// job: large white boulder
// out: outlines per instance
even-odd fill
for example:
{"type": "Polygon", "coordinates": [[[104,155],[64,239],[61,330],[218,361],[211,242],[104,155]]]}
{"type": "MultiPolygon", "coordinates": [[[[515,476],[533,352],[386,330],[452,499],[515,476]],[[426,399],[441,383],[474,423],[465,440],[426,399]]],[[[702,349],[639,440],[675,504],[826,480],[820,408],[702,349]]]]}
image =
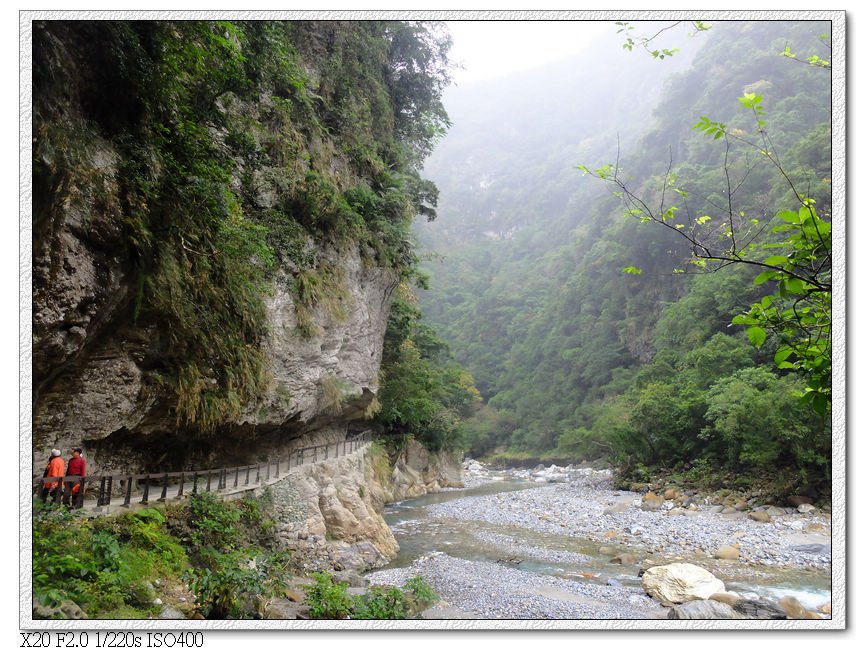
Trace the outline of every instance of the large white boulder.
{"type": "Polygon", "coordinates": [[[653,567],[646,570],[642,578],[642,585],[647,594],[666,605],[682,603],[694,600],[707,599],[714,594],[726,591],[724,583],[708,571],[698,566],[687,563],[674,563],[668,565],[653,567]]]}

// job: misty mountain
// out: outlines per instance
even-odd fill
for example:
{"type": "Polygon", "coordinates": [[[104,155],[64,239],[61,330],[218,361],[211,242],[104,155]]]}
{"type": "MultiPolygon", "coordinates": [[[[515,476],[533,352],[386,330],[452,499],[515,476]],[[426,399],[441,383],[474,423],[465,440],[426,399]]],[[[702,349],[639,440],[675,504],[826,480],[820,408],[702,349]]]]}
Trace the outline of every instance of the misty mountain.
{"type": "MultiPolygon", "coordinates": [[[[744,145],[731,151],[692,127],[703,116],[725,123],[736,138],[755,133],[755,117],[737,99],[749,91],[762,97],[769,144],[792,180],[804,186],[825,213],[829,198],[829,73],[779,55],[788,45],[795,52],[821,51],[828,24],[768,21],[720,23],[685,43],[675,57],[660,62],[640,51],[623,52],[618,37],[590,49],[588,54],[559,64],[455,90],[445,100],[454,125],[427,163],[426,172],[441,190],[437,220],[416,228],[429,253],[430,290],[422,294],[423,317],[446,339],[491,406],[466,427],[475,454],[495,449],[539,453],[587,453],[586,439],[612,448],[611,434],[637,441],[638,407],[667,391],[664,402],[684,405],[669,434],[677,453],[699,454],[711,386],[760,367],[777,380],[793,382],[795,377],[776,377],[770,352],[750,346],[743,328],[731,326],[731,318],[766,293],[751,282],[755,274],[739,267],[704,276],[673,274],[690,252],[676,234],[623,217],[624,208],[607,185],[574,169],[619,161],[622,177],[637,194],[655,202],[665,173],[677,171],[688,198],[679,200],[689,219],[718,212],[728,204],[726,175],[734,177],[732,202],[748,218],[768,220],[782,207],[795,206],[795,196],[774,167],[744,145]],[[624,267],[639,268],[640,275],[622,274],[624,267]],[[696,358],[717,360],[705,367],[696,358]]],[[[811,422],[805,427],[821,449],[827,441],[825,424],[811,422]]],[[[642,424],[655,435],[653,419],[642,424]]],[[[757,244],[772,236],[766,228],[757,244]]]]}

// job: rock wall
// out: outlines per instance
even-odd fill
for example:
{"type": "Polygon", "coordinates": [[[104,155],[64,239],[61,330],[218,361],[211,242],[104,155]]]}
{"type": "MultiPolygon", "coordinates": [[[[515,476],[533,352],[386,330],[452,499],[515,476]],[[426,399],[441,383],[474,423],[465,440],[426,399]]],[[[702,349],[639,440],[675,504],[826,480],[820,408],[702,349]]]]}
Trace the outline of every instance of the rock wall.
{"type": "Polygon", "coordinates": [[[268,389],[231,427],[224,427],[217,437],[201,440],[177,427],[173,404],[159,397],[154,369],[159,366],[160,333],[157,328],[116,324],[120,305],[128,305],[130,290],[119,261],[100,255],[75,232],[73,214],[41,258],[34,258],[34,287],[54,287],[43,298],[34,291],[34,368],[54,367],[53,373],[34,378],[33,427],[34,467],[38,467],[54,446],[67,454],[73,445],[84,445],[90,472],[217,465],[224,456],[238,463],[261,459],[274,452],[289,452],[292,448],[342,440],[353,423],[363,426],[364,412],[378,391],[378,375],[392,292],[398,282],[394,273],[379,267],[365,268],[357,252],[328,250],[321,253],[342,270],[346,294],[343,299],[344,317],[337,318],[321,307],[311,314],[318,333],[306,339],[298,332],[293,298],[277,285],[267,303],[270,335],[265,344],[271,381],[268,389]],[[52,279],[48,278],[56,260],[62,260],[52,279]]]}
{"type": "Polygon", "coordinates": [[[267,501],[272,501],[272,510],[278,522],[277,534],[282,545],[294,551],[299,551],[313,563],[311,568],[346,569],[357,570],[384,565],[398,555],[398,544],[381,515],[387,496],[385,488],[387,477],[380,469],[381,461],[368,446],[363,451],[344,458],[300,467],[284,480],[257,493],[267,501]]]}
{"type": "Polygon", "coordinates": [[[385,504],[439,490],[444,487],[462,487],[460,465],[446,454],[431,454],[413,441],[400,455],[392,467],[383,448],[373,445],[352,456],[301,467],[277,484],[258,490],[257,495],[268,501],[278,523],[277,534],[283,546],[303,555],[310,569],[362,571],[385,565],[396,557],[399,547],[382,514],[385,504]]]}
{"type": "Polygon", "coordinates": [[[432,492],[437,492],[444,488],[463,487],[461,463],[454,453],[442,452],[432,453],[412,439],[400,453],[394,465],[391,475],[388,502],[394,502],[409,498],[414,498],[432,492]]]}
{"type": "MultiPolygon", "coordinates": [[[[285,280],[300,270],[284,264],[265,296],[267,339],[258,342],[267,360],[268,387],[240,406],[241,414],[204,435],[194,423],[178,422],[178,399],[165,385],[173,378],[175,355],[167,331],[173,322],[140,313],[144,282],[133,239],[154,237],[154,248],[171,240],[167,235],[136,231],[131,225],[139,212],[171,212],[171,206],[149,205],[130,189],[130,138],[156,127],[142,104],[126,99],[125,107],[137,115],[114,119],[118,99],[102,81],[102,65],[91,57],[100,53],[109,64],[117,58],[103,51],[100,41],[67,24],[45,23],[35,29],[32,278],[32,435],[34,472],[40,472],[52,448],[59,448],[67,458],[72,446],[83,446],[89,472],[170,470],[252,462],[302,446],[343,439],[351,430],[363,428],[364,413],[378,392],[378,374],[392,293],[398,282],[398,272],[361,251],[358,243],[321,234],[306,234],[304,255],[327,267],[339,280],[338,305],[306,305],[304,334],[299,331],[295,300],[285,280]]],[[[295,124],[297,133],[273,125],[264,116],[273,113],[271,92],[240,100],[226,92],[215,105],[220,119],[207,118],[214,150],[237,153],[226,145],[226,126],[248,125],[246,140],[285,141],[301,167],[312,165],[339,188],[367,183],[360,170],[349,163],[339,134],[324,139],[295,124]]],[[[289,182],[286,164],[253,168],[251,160],[236,156],[231,191],[245,197],[240,177],[270,175],[244,207],[273,208],[277,188],[289,182]]],[[[162,172],[156,155],[138,152],[144,175],[155,185],[162,172]]],[[[148,228],[170,230],[154,216],[148,228]]],[[[149,139],[142,138],[138,148],[153,147],[149,139]]]]}

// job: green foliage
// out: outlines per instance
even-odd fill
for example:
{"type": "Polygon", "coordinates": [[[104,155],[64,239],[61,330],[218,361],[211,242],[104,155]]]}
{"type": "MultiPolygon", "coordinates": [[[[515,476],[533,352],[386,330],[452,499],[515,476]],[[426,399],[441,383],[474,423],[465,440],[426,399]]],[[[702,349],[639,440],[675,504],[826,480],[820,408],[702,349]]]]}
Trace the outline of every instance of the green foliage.
{"type": "Polygon", "coordinates": [[[63,509],[47,508],[36,503],[33,529],[34,595],[47,604],[55,605],[64,600],[72,600],[84,609],[90,618],[146,618],[155,613],[154,594],[150,581],[158,576],[179,575],[188,565],[185,552],[161,525],[164,520],[154,516],[155,510],[146,510],[117,517],[90,520],[63,509]]]}
{"type": "Polygon", "coordinates": [[[310,607],[309,613],[312,618],[341,619],[347,618],[352,610],[352,599],[348,594],[348,584],[341,582],[334,582],[332,574],[321,572],[316,572],[311,575],[315,583],[306,587],[306,596],[305,601],[310,607]]]}
{"type": "Polygon", "coordinates": [[[191,542],[196,547],[210,547],[220,549],[232,549],[240,540],[238,535],[239,531],[237,525],[241,519],[241,511],[232,505],[208,493],[199,493],[192,496],[189,501],[189,523],[192,530],[191,542]]]}
{"type": "Polygon", "coordinates": [[[406,595],[398,587],[371,586],[367,594],[354,600],[352,618],[356,619],[391,620],[401,620],[407,618],[408,606],[406,595]]]}
{"type": "Polygon", "coordinates": [[[189,583],[205,616],[209,618],[247,618],[261,605],[261,599],[277,592],[287,570],[288,554],[279,551],[261,552],[273,546],[273,521],[267,516],[259,499],[247,498],[236,502],[222,501],[208,493],[200,493],[190,498],[185,520],[189,531],[190,555],[195,565],[188,573],[189,583]]]}
{"type": "Polygon", "coordinates": [[[824,425],[816,414],[799,404],[800,380],[790,375],[779,378],[763,367],[744,369],[715,383],[707,393],[706,425],[699,436],[706,442],[705,453],[714,454],[732,468],[768,471],[773,468],[790,466],[818,475],[828,469],[830,451],[828,435],[814,436],[824,425]]]}
{"type": "Polygon", "coordinates": [[[307,586],[305,602],[309,605],[311,619],[347,619],[401,620],[405,619],[421,611],[438,600],[438,597],[421,576],[414,576],[406,582],[402,590],[394,586],[371,586],[365,594],[354,596],[349,596],[347,583],[335,582],[332,574],[324,572],[318,572],[311,574],[315,584],[307,586]]]}
{"type": "Polygon", "coordinates": [[[439,600],[438,596],[421,576],[413,576],[406,581],[403,588],[407,590],[414,602],[417,609],[423,609],[433,604],[439,600]]]}
{"type": "Polygon", "coordinates": [[[346,315],[344,302],[347,296],[343,271],[340,267],[326,263],[322,263],[316,268],[305,269],[298,272],[293,279],[293,289],[296,296],[295,311],[299,331],[306,339],[321,334],[321,330],[315,323],[313,319],[313,312],[320,305],[330,317],[338,322],[343,321],[346,315]]]}
{"type": "Polygon", "coordinates": [[[203,614],[211,618],[245,618],[259,614],[264,601],[280,591],[289,572],[290,556],[289,552],[268,550],[274,546],[273,522],[268,515],[265,502],[251,498],[224,503],[204,494],[193,496],[184,504],[138,510],[120,515],[88,519],[65,508],[48,507],[40,502],[34,504],[34,594],[46,604],[55,605],[64,600],[72,600],[84,609],[89,618],[148,618],[159,613],[153,585],[157,578],[166,584],[188,583],[203,614]]]}
{"type": "MultiPolygon", "coordinates": [[[[791,51],[789,44],[785,44],[785,48],[780,54],[785,57],[817,68],[830,69],[831,65],[830,58],[824,58],[816,54],[813,54],[804,59],[799,58],[796,54],[791,51]]],[[[821,34],[819,38],[822,44],[829,48],[831,54],[831,48],[828,35],[821,34]]]]}
{"type": "Polygon", "coordinates": [[[628,21],[616,21],[615,25],[619,27],[616,33],[625,35],[625,41],[621,47],[630,53],[636,44],[641,47],[654,59],[663,60],[679,52],[679,48],[655,48],[653,42],[665,32],[684,24],[690,25],[693,30],[690,34],[691,36],[710,29],[711,25],[703,21],[696,20],[692,21],[671,21],[651,36],[645,35],[632,35],[637,28],[628,21]]]}
{"type": "Polygon", "coordinates": [[[247,553],[234,551],[230,553],[211,556],[210,565],[189,573],[189,584],[205,617],[217,619],[235,618],[244,618],[246,613],[242,608],[241,597],[253,598],[265,592],[259,572],[250,567],[251,559],[247,553]]]}
{"type": "Polygon", "coordinates": [[[175,405],[177,425],[210,435],[234,420],[266,390],[269,380],[261,347],[267,334],[264,301],[276,279],[287,279],[296,299],[300,334],[312,337],[317,331],[311,314],[320,304],[332,317],[341,318],[342,279],[316,256],[321,248],[356,249],[369,262],[409,275],[417,260],[408,234],[414,214],[434,215],[436,187],[419,177],[422,160],[449,123],[440,98],[448,79],[448,40],[437,23],[378,21],[241,22],[195,21],[47,21],[34,26],[34,174],[37,247],[62,220],[59,211],[69,198],[116,216],[130,273],[137,287],[128,310],[132,323],[161,333],[157,388],[175,405]],[[103,149],[118,152],[119,168],[110,175],[93,162],[103,149]],[[68,97],[80,98],[81,106],[68,106],[68,97]]]}
{"type": "MultiPolygon", "coordinates": [[[[719,383],[746,369],[763,368],[790,390],[807,392],[808,384],[794,379],[804,361],[784,346],[803,330],[786,331],[756,316],[772,309],[791,326],[796,316],[788,311],[811,288],[795,310],[817,321],[820,278],[799,284],[785,270],[798,228],[829,235],[831,182],[828,75],[777,56],[787,42],[793,52],[806,51],[825,23],[754,21],[734,26],[720,23],[660,66],[649,57],[630,57],[619,65],[614,51],[598,57],[597,65],[629,91],[623,98],[600,79],[582,80],[561,70],[535,70],[529,79],[512,78],[506,92],[494,83],[452,101],[455,126],[427,166],[443,193],[437,222],[418,226],[426,242],[444,257],[444,264],[429,264],[432,288],[421,296],[424,315],[472,373],[487,404],[460,426],[473,454],[499,458],[505,463],[553,455],[574,460],[608,460],[635,476],[644,467],[647,476],[659,468],[707,481],[739,471],[744,482],[767,470],[731,451],[708,415],[719,383]],[[615,195],[579,176],[561,184],[556,172],[579,160],[618,161],[587,173],[622,182],[657,220],[656,229],[641,225],[652,219],[637,203],[622,210],[623,188],[615,195]],[[520,97],[538,97],[544,82],[548,99],[544,123],[520,118],[520,97]],[[716,254],[731,251],[756,265],[705,259],[684,233],[716,254]],[[692,68],[662,83],[667,67],[686,63],[694,56],[692,68]],[[813,218],[799,211],[804,196],[813,197],[813,218]],[[796,223],[773,215],[795,205],[796,223]],[[655,103],[654,116],[641,116],[639,107],[655,103]],[[744,322],[753,304],[761,310],[744,322]]],[[[794,472],[804,483],[826,481],[830,430],[814,413],[783,416],[790,403],[786,395],[776,400],[780,430],[766,439],[808,439],[815,452],[777,454],[775,472],[794,472]]],[[[816,252],[810,267],[796,261],[794,273],[825,273],[831,261],[816,239],[802,233],[802,258],[816,252]]]]}
{"type": "Polygon", "coordinates": [[[460,449],[464,446],[459,425],[461,419],[471,414],[480,398],[471,375],[452,360],[446,344],[427,326],[420,321],[420,312],[414,304],[415,299],[407,285],[402,284],[392,308],[385,340],[381,373],[383,378],[379,396],[382,408],[375,418],[387,435],[393,437],[412,436],[430,450],[460,449]]]}
{"type": "Polygon", "coordinates": [[[803,199],[803,206],[797,211],[781,211],[775,217],[784,224],[774,227],[773,232],[786,234],[781,242],[765,245],[764,248],[786,251],[785,255],[772,255],[764,259],[762,265],[771,269],[757,276],[753,283],[758,284],[771,280],[777,282],[777,291],[752,304],[748,312],[733,318],[734,323],[748,326],[749,339],[758,347],[764,342],[767,330],[775,334],[780,344],[773,359],[779,368],[800,370],[808,377],[808,383],[802,394],[803,400],[811,405],[818,414],[825,415],[830,407],[832,379],[831,370],[831,224],[817,216],[814,200],[803,199]]]}
{"type": "MultiPolygon", "coordinates": [[[[756,286],[771,280],[777,282],[777,291],[772,295],[765,295],[746,313],[733,317],[732,324],[745,325],[748,338],[755,347],[761,348],[770,330],[782,344],[775,357],[780,368],[794,368],[804,371],[809,377],[808,387],[802,397],[821,415],[826,415],[831,397],[831,223],[818,214],[816,201],[799,193],[790,175],[778,161],[766,133],[765,113],[760,95],[746,92],[738,102],[753,115],[758,141],[751,141],[742,136],[742,129],[732,130],[725,124],[702,117],[693,128],[717,140],[724,137],[726,151],[723,165],[727,187],[727,213],[725,223],[720,229],[722,244],[711,243],[711,237],[719,232],[717,227],[703,228],[711,219],[708,215],[695,220],[687,232],[681,223],[674,228],[690,245],[693,264],[702,270],[715,271],[730,265],[743,265],[763,270],[753,281],[756,286]],[[801,207],[797,211],[783,210],[776,214],[777,225],[770,232],[779,236],[761,237],[765,227],[758,218],[745,220],[745,211],[734,214],[731,174],[736,168],[729,158],[733,141],[756,151],[777,170],[792,190],[801,207]]],[[[675,211],[675,207],[654,211],[623,184],[616,170],[613,176],[597,172],[596,176],[617,186],[630,214],[642,221],[669,227],[667,215],[675,211]]],[[[685,199],[687,193],[675,186],[675,175],[668,171],[663,181],[663,190],[672,189],[685,199]]]]}

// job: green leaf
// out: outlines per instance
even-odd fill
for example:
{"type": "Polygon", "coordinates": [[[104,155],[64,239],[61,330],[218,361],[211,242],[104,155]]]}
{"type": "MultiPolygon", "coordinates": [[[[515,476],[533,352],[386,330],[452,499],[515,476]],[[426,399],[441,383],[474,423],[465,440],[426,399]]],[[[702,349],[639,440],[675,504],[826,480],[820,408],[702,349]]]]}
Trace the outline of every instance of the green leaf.
{"type": "Polygon", "coordinates": [[[762,284],[770,279],[776,279],[779,274],[777,271],[767,271],[760,274],[754,279],[753,284],[758,285],[762,284]]]}
{"type": "Polygon", "coordinates": [[[761,347],[766,338],[766,332],[762,327],[753,326],[747,329],[747,334],[750,341],[755,347],[761,347]]]}
{"type": "Polygon", "coordinates": [[[815,216],[812,211],[808,206],[804,206],[800,208],[798,215],[800,224],[807,221],[811,221],[815,216]]]}
{"type": "Polygon", "coordinates": [[[622,272],[635,275],[638,275],[642,273],[642,269],[632,266],[627,266],[629,267],[624,267],[622,268],[622,272]]]}
{"type": "Polygon", "coordinates": [[[777,266],[786,264],[788,260],[786,256],[774,255],[776,256],[771,256],[765,259],[764,263],[771,266],[777,266]]]}
{"type": "Polygon", "coordinates": [[[785,221],[798,224],[802,222],[799,216],[796,212],[785,210],[786,211],[781,211],[776,214],[776,217],[785,221]]]}
{"type": "Polygon", "coordinates": [[[774,357],[774,363],[777,365],[786,360],[793,352],[792,348],[788,346],[781,346],[777,351],[774,357]]]}
{"type": "Polygon", "coordinates": [[[780,295],[799,295],[805,293],[805,283],[801,279],[795,278],[788,278],[781,281],[779,288],[780,295]]]}

